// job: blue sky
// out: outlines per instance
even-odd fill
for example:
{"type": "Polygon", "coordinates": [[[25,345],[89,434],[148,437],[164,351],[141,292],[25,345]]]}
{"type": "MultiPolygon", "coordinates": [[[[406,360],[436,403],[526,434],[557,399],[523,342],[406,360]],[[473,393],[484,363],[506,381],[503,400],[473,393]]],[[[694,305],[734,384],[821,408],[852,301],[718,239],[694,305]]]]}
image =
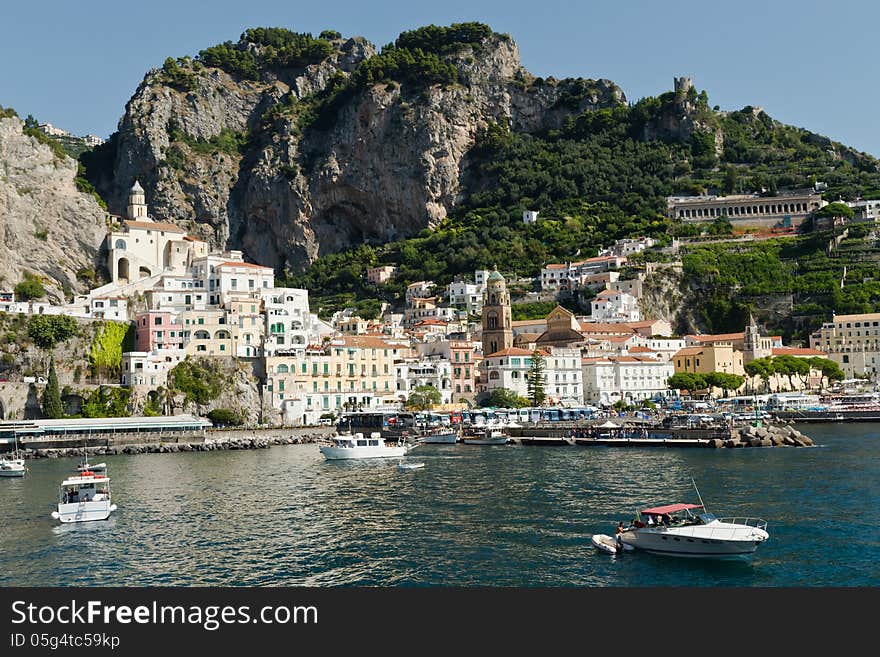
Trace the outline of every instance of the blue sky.
{"type": "Polygon", "coordinates": [[[880,137],[874,118],[880,94],[873,68],[876,58],[872,25],[878,25],[880,4],[845,0],[832,3],[780,0],[721,2],[686,0],[620,0],[616,2],[541,0],[531,2],[446,0],[428,3],[394,0],[371,2],[345,0],[298,2],[274,0],[248,0],[111,2],[104,0],[46,0],[38,4],[3,2],[0,13],[3,36],[0,45],[0,104],[79,134],[107,136],[114,131],[128,101],[149,68],[160,66],[167,56],[195,55],[201,48],[237,38],[247,27],[276,26],[316,34],[327,28],[365,37],[381,48],[403,31],[431,23],[441,25],[474,20],[511,35],[518,45],[524,67],[538,76],[605,78],[615,81],[632,101],[671,89],[673,76],[688,75],[721,109],[738,109],[746,105],[762,106],[775,119],[823,134],[865,152],[880,156],[880,137]]]}

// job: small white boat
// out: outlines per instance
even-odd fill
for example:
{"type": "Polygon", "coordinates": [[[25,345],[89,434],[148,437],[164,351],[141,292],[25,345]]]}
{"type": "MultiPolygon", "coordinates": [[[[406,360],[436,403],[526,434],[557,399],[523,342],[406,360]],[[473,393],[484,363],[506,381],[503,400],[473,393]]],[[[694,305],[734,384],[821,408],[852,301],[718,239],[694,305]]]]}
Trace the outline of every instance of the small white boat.
{"type": "Polygon", "coordinates": [[[600,551],[610,554],[619,554],[625,551],[634,551],[633,547],[622,543],[622,547],[618,545],[614,538],[605,534],[593,534],[591,541],[594,547],[600,551]]]}
{"type": "Polygon", "coordinates": [[[397,467],[402,470],[410,470],[419,469],[425,467],[425,462],[416,462],[406,463],[400,462],[402,463],[398,463],[397,467]]]}
{"type": "Polygon", "coordinates": [[[0,477],[23,477],[27,470],[23,459],[2,459],[0,462],[0,477]]]}
{"type": "Polygon", "coordinates": [[[60,488],[57,510],[52,512],[52,517],[64,523],[84,522],[88,521],[105,520],[117,509],[117,505],[112,503],[109,477],[89,471],[84,471],[63,481],[60,488]]]}
{"type": "Polygon", "coordinates": [[[107,468],[106,463],[90,464],[86,461],[85,461],[77,465],[77,470],[80,472],[89,471],[97,473],[106,473],[107,468]]]}
{"type": "Polygon", "coordinates": [[[3,456],[0,460],[0,477],[23,477],[27,471],[24,459],[20,457],[18,449],[17,435],[14,435],[14,450],[12,457],[3,456]]]}
{"type": "Polygon", "coordinates": [[[365,437],[363,433],[343,434],[331,438],[331,445],[322,445],[319,449],[327,460],[359,459],[374,458],[403,457],[412,447],[406,444],[403,438],[398,439],[397,445],[386,445],[379,432],[373,432],[369,437],[365,437]]]}

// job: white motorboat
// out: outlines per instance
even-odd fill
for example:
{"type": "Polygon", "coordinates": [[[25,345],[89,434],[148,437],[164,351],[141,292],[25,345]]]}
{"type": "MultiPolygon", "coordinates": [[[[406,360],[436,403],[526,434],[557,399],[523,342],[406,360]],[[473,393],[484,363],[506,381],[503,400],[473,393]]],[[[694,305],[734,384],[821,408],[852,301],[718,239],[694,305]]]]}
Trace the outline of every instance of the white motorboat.
{"type": "Polygon", "coordinates": [[[711,558],[737,558],[751,556],[761,544],[769,538],[766,521],[752,518],[717,518],[701,504],[678,503],[644,509],[630,527],[619,535],[624,544],[650,553],[686,557],[711,558]]]}
{"type": "Polygon", "coordinates": [[[509,436],[500,430],[488,430],[481,435],[471,436],[466,436],[463,440],[464,444],[471,445],[503,445],[508,443],[509,436]]]}
{"type": "Polygon", "coordinates": [[[593,546],[600,551],[610,554],[619,554],[625,551],[632,551],[636,549],[629,545],[625,544],[618,545],[614,538],[605,534],[594,534],[591,539],[593,546]]]}
{"type": "Polygon", "coordinates": [[[455,444],[458,440],[458,434],[455,429],[445,428],[441,428],[439,429],[431,430],[420,435],[417,439],[420,444],[455,444]]]}
{"type": "Polygon", "coordinates": [[[365,437],[363,433],[343,434],[331,438],[331,444],[320,446],[320,451],[327,460],[360,459],[370,458],[403,457],[412,447],[406,444],[404,439],[400,438],[395,445],[387,445],[379,432],[372,432],[369,437],[365,437]]]}
{"type": "Polygon", "coordinates": [[[117,509],[117,505],[112,503],[109,477],[89,471],[85,471],[65,479],[60,486],[59,499],[56,511],[51,512],[52,517],[65,523],[105,520],[117,509]]]}

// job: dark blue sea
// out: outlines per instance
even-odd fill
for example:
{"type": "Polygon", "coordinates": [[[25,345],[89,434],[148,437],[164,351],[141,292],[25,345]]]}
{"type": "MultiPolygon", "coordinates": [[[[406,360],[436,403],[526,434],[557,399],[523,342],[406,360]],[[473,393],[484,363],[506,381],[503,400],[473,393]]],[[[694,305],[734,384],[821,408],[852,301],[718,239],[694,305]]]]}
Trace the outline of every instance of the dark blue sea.
{"type": "Polygon", "coordinates": [[[316,445],[277,446],[264,450],[106,457],[118,511],[108,521],[59,526],[51,517],[60,480],[74,470],[76,459],[33,460],[24,479],[0,479],[0,586],[277,586],[760,587],[843,587],[880,585],[880,424],[830,424],[798,427],[818,443],[812,448],[699,449],[432,445],[417,447],[405,460],[425,462],[424,469],[399,471],[396,460],[325,462],[316,445]],[[690,479],[695,479],[706,506],[717,515],[766,518],[770,539],[746,562],[693,560],[636,553],[612,556],[596,552],[589,543],[592,533],[612,533],[618,520],[629,520],[639,508],[667,503],[698,501],[690,479]]]}

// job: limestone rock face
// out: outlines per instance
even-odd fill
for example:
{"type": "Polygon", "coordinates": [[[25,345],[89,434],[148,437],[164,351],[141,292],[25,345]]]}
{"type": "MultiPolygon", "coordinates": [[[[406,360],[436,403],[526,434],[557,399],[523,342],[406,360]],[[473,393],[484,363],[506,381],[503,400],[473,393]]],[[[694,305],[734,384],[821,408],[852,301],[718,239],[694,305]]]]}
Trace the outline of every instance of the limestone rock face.
{"type": "Polygon", "coordinates": [[[566,117],[589,109],[611,107],[627,102],[623,92],[609,80],[539,80],[522,68],[516,44],[507,36],[492,34],[476,46],[466,46],[446,59],[458,69],[458,83],[412,87],[409,82],[351,87],[329,111],[322,101],[377,49],[362,38],[334,41],[335,52],[321,63],[281,73],[264,73],[260,81],[241,80],[215,68],[196,69],[194,89],[182,90],[168,84],[161,70],[150,71],[129,102],[118,130],[112,183],[102,191],[117,214],[124,210],[127,190],[136,178],[143,184],[153,218],[175,222],[218,247],[241,249],[249,259],[268,266],[302,269],[319,256],[365,241],[377,243],[411,236],[442,221],[455,206],[468,165],[468,153],[481,129],[500,122],[519,132],[561,127],[566,117]],[[234,136],[240,139],[238,148],[211,146],[211,142],[234,136]]]}
{"type": "Polygon", "coordinates": [[[16,117],[0,118],[0,246],[0,289],[10,290],[21,280],[24,272],[29,271],[41,277],[48,293],[48,301],[65,302],[64,288],[72,292],[85,292],[86,286],[77,279],[77,271],[87,268],[94,268],[100,264],[99,251],[107,231],[106,213],[92,195],[78,191],[74,181],[77,173],[77,162],[69,157],[58,158],[50,147],[23,133],[23,122],[16,117]]]}

